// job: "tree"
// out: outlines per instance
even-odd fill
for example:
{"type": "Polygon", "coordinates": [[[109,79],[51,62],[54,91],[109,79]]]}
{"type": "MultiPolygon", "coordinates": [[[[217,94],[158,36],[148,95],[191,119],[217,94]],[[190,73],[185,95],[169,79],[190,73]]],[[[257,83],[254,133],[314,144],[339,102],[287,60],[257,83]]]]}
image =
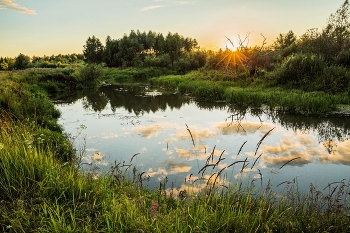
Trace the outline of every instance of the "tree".
{"type": "Polygon", "coordinates": [[[173,34],[169,32],[166,38],[165,39],[165,52],[169,54],[170,56],[172,67],[174,63],[174,62],[178,60],[180,57],[182,53],[183,43],[183,38],[177,33],[173,34]]]}
{"type": "Polygon", "coordinates": [[[348,49],[350,44],[350,22],[349,17],[350,15],[349,4],[348,0],[346,0],[342,5],[335,13],[330,15],[327,25],[323,33],[324,34],[330,38],[332,43],[334,47],[335,53],[339,53],[340,51],[344,49],[348,49]]]}
{"type": "Polygon", "coordinates": [[[22,54],[21,53],[16,57],[14,65],[15,70],[16,69],[21,69],[19,70],[25,69],[30,62],[30,57],[22,54]]]}
{"type": "Polygon", "coordinates": [[[288,33],[284,34],[279,34],[279,35],[274,43],[274,48],[277,49],[284,49],[290,46],[294,43],[295,43],[297,39],[293,31],[291,29],[288,33]]]}
{"type": "Polygon", "coordinates": [[[103,54],[103,50],[104,48],[100,40],[94,36],[90,37],[89,37],[86,42],[86,45],[84,45],[84,49],[83,51],[85,58],[88,63],[95,63],[97,64],[102,62],[103,54]]]}
{"type": "Polygon", "coordinates": [[[349,4],[348,0],[346,0],[341,6],[335,13],[330,15],[326,27],[320,31],[316,29],[309,29],[305,34],[301,36],[298,46],[302,52],[306,52],[318,54],[324,56],[327,62],[333,63],[340,52],[350,49],[350,13],[349,4]]]}
{"type": "Polygon", "coordinates": [[[119,49],[118,41],[116,41],[112,40],[110,36],[107,36],[106,41],[105,48],[103,54],[103,61],[110,67],[114,66],[116,62],[114,60],[114,55],[118,53],[119,49]]]}

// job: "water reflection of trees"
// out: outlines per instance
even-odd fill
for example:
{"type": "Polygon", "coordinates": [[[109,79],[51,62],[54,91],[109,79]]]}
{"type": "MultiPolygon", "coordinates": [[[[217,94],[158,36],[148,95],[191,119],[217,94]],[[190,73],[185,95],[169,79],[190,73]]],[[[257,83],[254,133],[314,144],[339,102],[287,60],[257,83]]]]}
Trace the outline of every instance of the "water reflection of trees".
{"type": "MultiPolygon", "coordinates": [[[[247,114],[257,118],[262,122],[268,120],[281,125],[287,129],[297,131],[316,132],[319,143],[324,144],[326,148],[332,151],[335,143],[349,139],[350,135],[350,117],[342,116],[309,116],[287,113],[279,111],[272,111],[262,108],[251,108],[247,106],[232,106],[227,107],[227,104],[223,102],[196,102],[197,107],[201,109],[215,110],[226,110],[230,116],[226,121],[238,121],[244,119],[247,114]]],[[[95,111],[101,111],[106,108],[109,103],[113,113],[119,108],[123,108],[129,112],[138,116],[147,113],[160,111],[164,111],[168,108],[173,109],[179,109],[185,104],[190,102],[190,98],[177,94],[165,93],[161,95],[146,95],[147,88],[143,87],[136,87],[124,89],[117,86],[105,86],[97,90],[91,90],[71,93],[67,93],[66,96],[60,96],[52,97],[53,100],[60,100],[67,103],[75,102],[79,99],[83,99],[83,108],[90,108],[95,111]]]]}
{"type": "Polygon", "coordinates": [[[260,119],[262,123],[264,118],[276,124],[279,124],[288,130],[310,132],[315,132],[318,138],[318,142],[323,144],[330,153],[332,152],[334,147],[336,147],[337,142],[341,142],[350,139],[350,117],[344,116],[308,116],[297,114],[288,113],[281,111],[270,111],[266,109],[260,108],[253,108],[238,106],[230,106],[229,111],[232,116],[237,116],[236,119],[242,119],[242,116],[249,114],[260,119]]]}

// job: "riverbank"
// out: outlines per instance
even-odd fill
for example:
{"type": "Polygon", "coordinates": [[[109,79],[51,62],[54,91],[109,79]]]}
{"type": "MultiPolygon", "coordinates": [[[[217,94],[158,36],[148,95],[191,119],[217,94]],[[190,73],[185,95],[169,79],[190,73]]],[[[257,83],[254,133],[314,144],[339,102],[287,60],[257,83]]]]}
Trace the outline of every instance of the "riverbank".
{"type": "Polygon", "coordinates": [[[203,183],[203,189],[191,194],[190,189],[184,189],[177,193],[172,192],[172,185],[165,180],[159,183],[159,188],[155,190],[147,190],[144,186],[145,177],[142,172],[128,168],[127,163],[115,163],[108,173],[95,176],[93,162],[86,171],[81,171],[80,154],[71,147],[75,135],[64,135],[55,120],[60,116],[54,109],[45,92],[38,87],[43,84],[14,77],[1,77],[1,99],[0,170],[0,203],[0,228],[5,232],[169,232],[296,232],[346,232],[350,230],[349,205],[348,199],[349,183],[345,180],[330,185],[326,191],[310,187],[310,193],[299,193],[297,183],[288,185],[283,195],[277,194],[268,186],[259,192],[253,188],[244,188],[238,183],[225,187],[219,186],[216,181],[220,178],[220,174],[206,174],[207,180],[197,181],[203,183]]]}
{"type": "Polygon", "coordinates": [[[295,89],[284,88],[276,85],[272,85],[266,77],[242,81],[238,80],[229,80],[229,77],[215,71],[194,71],[185,75],[172,75],[157,77],[150,79],[151,84],[168,88],[177,89],[183,93],[191,93],[196,99],[214,101],[223,100],[231,104],[235,104],[241,106],[266,107],[271,110],[282,110],[290,112],[294,112],[304,114],[318,114],[335,112],[341,112],[346,113],[343,106],[350,105],[350,96],[346,93],[331,94],[319,91],[314,91],[308,92],[295,89]]]}

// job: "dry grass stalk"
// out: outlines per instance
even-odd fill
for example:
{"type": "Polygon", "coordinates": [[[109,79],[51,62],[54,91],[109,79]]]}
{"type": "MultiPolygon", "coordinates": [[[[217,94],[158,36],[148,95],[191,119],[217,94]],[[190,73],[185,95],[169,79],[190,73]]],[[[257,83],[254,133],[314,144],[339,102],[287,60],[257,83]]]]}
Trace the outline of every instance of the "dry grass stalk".
{"type": "Polygon", "coordinates": [[[284,166],[293,161],[297,159],[300,159],[302,157],[297,157],[295,158],[294,158],[288,161],[282,165],[279,169],[283,168],[284,166]]]}
{"type": "Polygon", "coordinates": [[[247,142],[246,140],[241,146],[237,154],[238,155],[239,155],[243,147],[247,142]]]}
{"type": "Polygon", "coordinates": [[[258,150],[260,146],[264,139],[268,136],[270,132],[276,128],[275,126],[274,128],[273,128],[266,133],[265,134],[259,141],[257,144],[257,145],[254,156],[256,156],[258,150]]]}
{"type": "Polygon", "coordinates": [[[140,154],[141,153],[137,153],[133,155],[130,161],[130,163],[131,163],[134,157],[140,154]]]}
{"type": "Polygon", "coordinates": [[[185,124],[187,128],[186,128],[190,134],[194,148],[195,146],[195,144],[193,136],[187,124],[185,122],[185,124]]]}
{"type": "Polygon", "coordinates": [[[238,163],[246,162],[244,161],[236,161],[234,162],[228,166],[226,167],[228,168],[238,163]]]}
{"type": "Polygon", "coordinates": [[[262,153],[261,153],[254,162],[251,168],[252,169],[256,163],[258,159],[262,156],[262,153]]]}
{"type": "Polygon", "coordinates": [[[215,164],[207,164],[201,168],[198,172],[198,174],[204,170],[208,167],[211,166],[215,166],[215,164]]]}
{"type": "Polygon", "coordinates": [[[214,181],[212,188],[214,188],[215,185],[218,177],[220,176],[223,171],[224,170],[228,167],[225,167],[221,169],[217,175],[214,181]]]}
{"type": "Polygon", "coordinates": [[[213,163],[213,158],[216,146],[217,145],[215,145],[212,152],[210,156],[211,156],[211,157],[213,163]]]}
{"type": "Polygon", "coordinates": [[[242,173],[244,169],[248,166],[249,162],[248,164],[246,164],[247,160],[247,156],[246,158],[243,162],[243,163],[240,173],[242,173]]]}

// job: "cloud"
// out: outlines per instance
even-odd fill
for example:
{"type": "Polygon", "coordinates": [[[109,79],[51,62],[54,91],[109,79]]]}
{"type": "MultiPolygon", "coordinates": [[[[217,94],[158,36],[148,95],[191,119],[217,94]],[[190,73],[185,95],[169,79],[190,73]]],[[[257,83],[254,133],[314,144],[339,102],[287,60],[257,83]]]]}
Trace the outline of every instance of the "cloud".
{"type": "Polygon", "coordinates": [[[155,9],[164,7],[166,6],[160,5],[153,5],[155,6],[150,6],[142,8],[141,11],[146,11],[155,9]]]}
{"type": "MultiPolygon", "coordinates": [[[[30,14],[38,14],[33,10],[31,10],[27,8],[23,7],[16,3],[12,0],[0,0],[0,5],[1,5],[7,9],[7,8],[12,9],[19,11],[23,13],[30,14]]],[[[0,7],[0,9],[5,9],[1,7],[0,7]]]]}
{"type": "Polygon", "coordinates": [[[141,136],[148,139],[158,136],[161,130],[163,130],[165,126],[157,125],[153,125],[149,126],[139,126],[134,129],[137,130],[141,136]]]}
{"type": "Polygon", "coordinates": [[[102,138],[104,139],[117,138],[119,137],[118,134],[112,134],[114,133],[107,134],[103,133],[101,137],[102,138]]]}
{"type": "Polygon", "coordinates": [[[192,167],[187,165],[187,164],[182,162],[168,161],[167,164],[167,168],[171,170],[172,171],[171,174],[175,174],[180,173],[189,172],[192,167]]]}
{"type": "Polygon", "coordinates": [[[190,130],[191,132],[191,134],[186,130],[181,131],[183,132],[178,132],[176,136],[179,140],[191,140],[191,135],[192,133],[192,137],[193,135],[194,140],[199,140],[207,138],[210,138],[214,136],[218,135],[218,133],[214,131],[210,131],[209,129],[200,129],[192,127],[190,130]]]}
{"type": "Polygon", "coordinates": [[[226,123],[221,123],[216,126],[221,132],[224,135],[228,135],[237,134],[244,135],[253,134],[259,131],[264,134],[268,132],[273,126],[268,124],[263,124],[252,122],[233,122],[229,123],[225,122],[226,123]]]}

